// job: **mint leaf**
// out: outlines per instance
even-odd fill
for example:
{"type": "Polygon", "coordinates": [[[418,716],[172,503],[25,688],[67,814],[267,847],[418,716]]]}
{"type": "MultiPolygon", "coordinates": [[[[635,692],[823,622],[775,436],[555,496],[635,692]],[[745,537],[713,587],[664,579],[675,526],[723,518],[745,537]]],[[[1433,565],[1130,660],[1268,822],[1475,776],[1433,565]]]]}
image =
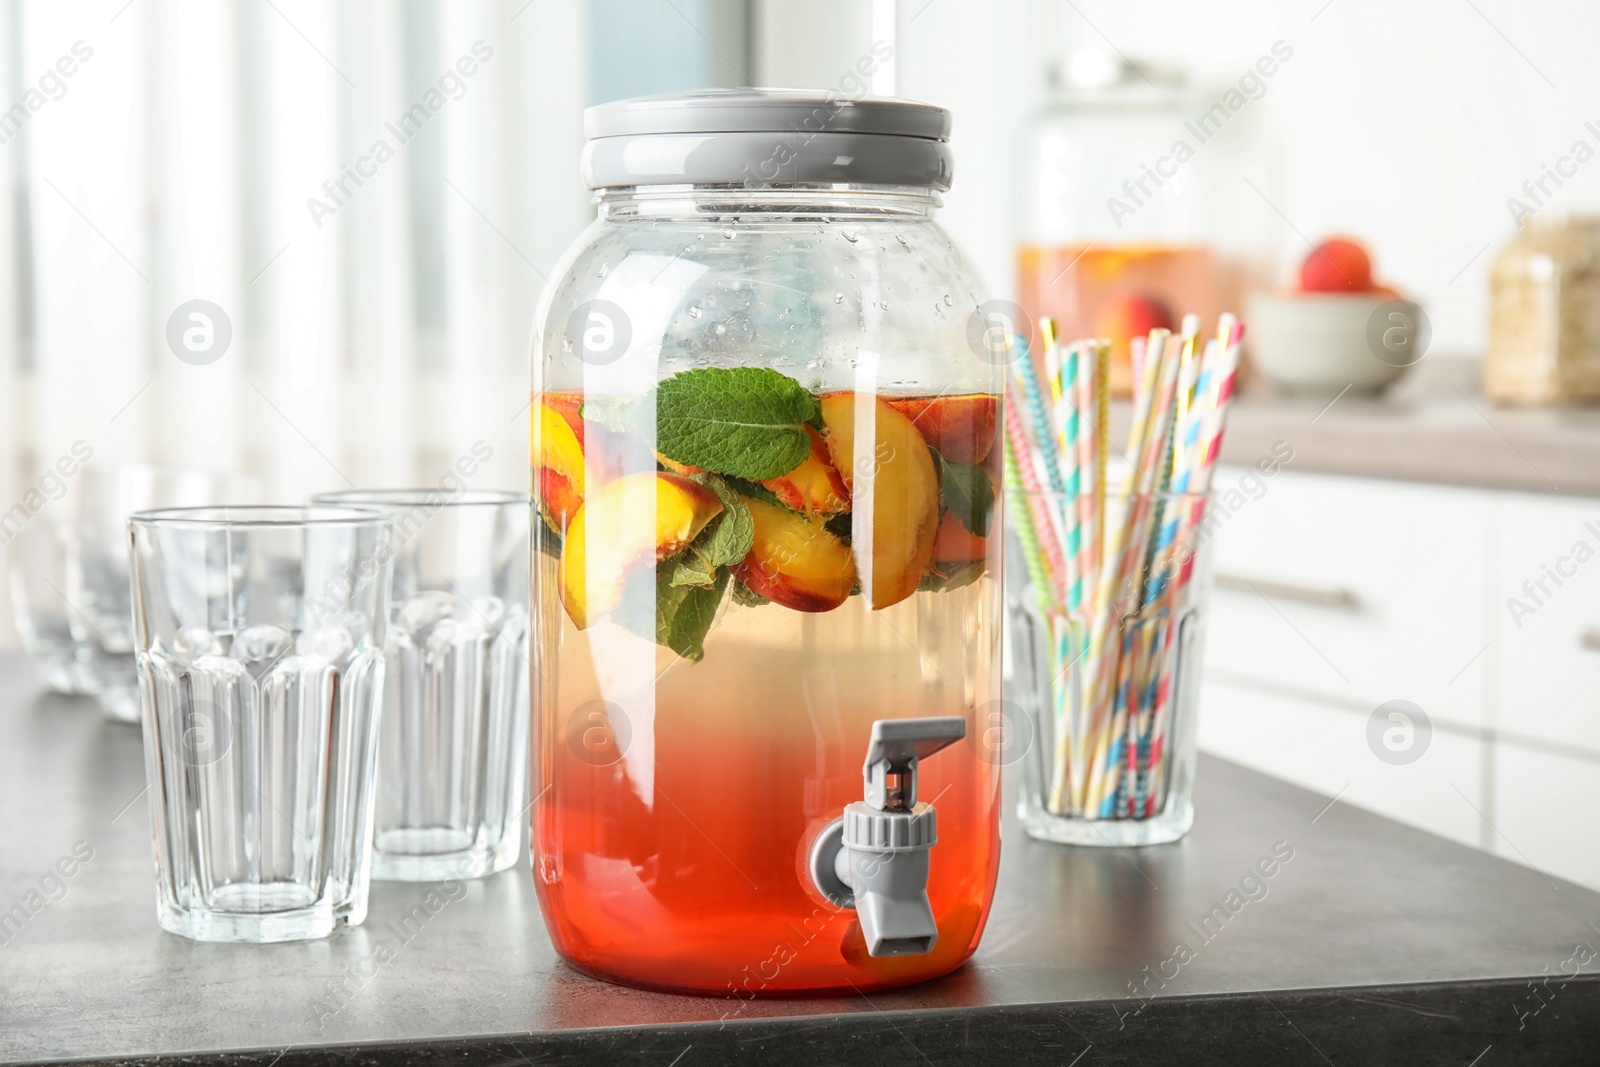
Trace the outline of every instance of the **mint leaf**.
{"type": "Polygon", "coordinates": [[[659,382],[657,400],[657,451],[677,462],[753,481],[778,477],[796,468],[811,452],[811,439],[803,427],[818,414],[816,400],[796,380],[769,368],[742,367],[738,368],[701,368],[680,373],[659,382]]]}
{"type": "Polygon", "coordinates": [[[714,622],[729,580],[729,572],[719,571],[712,586],[673,585],[664,573],[657,576],[655,642],[670,648],[688,660],[697,661],[704,657],[704,641],[714,622]]]}
{"type": "Polygon", "coordinates": [[[670,560],[663,563],[662,567],[671,585],[709,587],[715,583],[719,569],[735,565],[744,559],[753,544],[754,524],[747,507],[737,493],[719,476],[707,472],[689,476],[711,489],[723,504],[723,509],[701,532],[694,541],[670,560]]]}
{"type": "Polygon", "coordinates": [[[756,607],[769,604],[771,600],[756,592],[741,581],[733,582],[732,598],[735,603],[745,607],[756,607]]]}
{"type": "Polygon", "coordinates": [[[692,586],[709,587],[715,584],[718,573],[717,568],[708,565],[704,558],[691,551],[685,551],[662,564],[662,572],[672,586],[692,586]]]}
{"type": "Polygon", "coordinates": [[[987,537],[990,529],[994,499],[993,485],[987,473],[981,466],[958,463],[943,459],[936,450],[930,448],[941,481],[941,492],[946,507],[969,532],[980,537],[987,537]]]}
{"type": "Polygon", "coordinates": [[[758,482],[750,481],[734,477],[726,477],[725,482],[743,497],[786,510],[791,510],[785,507],[773,492],[758,482]]]}
{"type": "Polygon", "coordinates": [[[712,520],[690,546],[690,551],[699,556],[711,567],[732,566],[742,561],[749,552],[753,544],[754,524],[748,509],[737,492],[717,475],[701,473],[692,477],[713,491],[723,504],[723,511],[712,520]]]}

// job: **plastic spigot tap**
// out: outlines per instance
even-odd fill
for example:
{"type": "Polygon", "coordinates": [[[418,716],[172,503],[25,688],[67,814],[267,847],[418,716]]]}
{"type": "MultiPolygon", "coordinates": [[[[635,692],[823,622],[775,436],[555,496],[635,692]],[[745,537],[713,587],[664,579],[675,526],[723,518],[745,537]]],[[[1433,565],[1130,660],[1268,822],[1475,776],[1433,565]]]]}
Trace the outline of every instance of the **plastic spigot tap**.
{"type": "Polygon", "coordinates": [[[910,812],[916,804],[918,763],[965,736],[965,721],[960,716],[878,720],[874,722],[863,769],[865,803],[880,811],[910,812]]]}
{"type": "Polygon", "coordinates": [[[960,717],[876,720],[863,767],[865,799],[847,805],[841,818],[829,824],[816,839],[810,855],[811,874],[820,891],[837,906],[855,908],[868,952],[873,957],[922,954],[932,950],[938,933],[926,891],[930,867],[929,850],[938,842],[934,806],[916,801],[918,763],[965,736],[965,721],[960,717]]]}

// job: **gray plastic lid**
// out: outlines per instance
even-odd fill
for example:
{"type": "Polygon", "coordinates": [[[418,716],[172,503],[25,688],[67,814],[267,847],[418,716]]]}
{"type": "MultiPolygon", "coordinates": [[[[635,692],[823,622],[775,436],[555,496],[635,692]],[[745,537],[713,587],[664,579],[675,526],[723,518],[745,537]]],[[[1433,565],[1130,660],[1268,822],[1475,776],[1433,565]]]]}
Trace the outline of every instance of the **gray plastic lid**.
{"type": "Polygon", "coordinates": [[[757,186],[793,183],[860,183],[948,189],[951,181],[950,111],[933,105],[888,97],[852,97],[835,92],[755,88],[708,90],[616,101],[589,108],[585,115],[586,144],[582,169],[589,188],[688,184],[757,186]]]}

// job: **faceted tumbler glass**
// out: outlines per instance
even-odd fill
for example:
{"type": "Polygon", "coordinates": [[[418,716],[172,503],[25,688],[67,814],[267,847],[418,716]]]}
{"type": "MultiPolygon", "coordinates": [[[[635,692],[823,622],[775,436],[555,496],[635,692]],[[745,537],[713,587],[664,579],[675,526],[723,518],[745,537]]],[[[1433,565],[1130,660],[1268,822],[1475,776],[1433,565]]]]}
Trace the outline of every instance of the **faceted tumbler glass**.
{"type": "Polygon", "coordinates": [[[1008,618],[1012,669],[1009,692],[1020,713],[1012,718],[1024,742],[1019,815],[1025,830],[1036,839],[1079,845],[1123,847],[1176,842],[1192,827],[1199,685],[1211,578],[1211,541],[1221,522],[1205,494],[1165,493],[1082,495],[1023,492],[1008,497],[1012,552],[1025,565],[1009,568],[1008,618]],[[1056,567],[1073,568],[1075,558],[1079,576],[1063,598],[1048,591],[1056,567]],[[1084,536],[1090,524],[1108,531],[1104,539],[1084,536]],[[1031,544],[1023,538],[1020,516],[1028,516],[1031,544]]]}
{"type": "Polygon", "coordinates": [[[125,522],[131,513],[151,509],[235,504],[255,486],[247,477],[190,469],[134,464],[104,466],[85,464],[76,489],[73,513],[68,529],[68,599],[73,609],[69,615],[81,662],[107,719],[131,723],[139,720],[139,704],[136,690],[129,573],[125,522]]]}
{"type": "Polygon", "coordinates": [[[45,685],[55,693],[86,694],[96,691],[88,661],[93,652],[74,636],[71,606],[67,598],[68,548],[65,525],[46,516],[39,516],[5,542],[13,617],[22,642],[45,685]]]}
{"type": "Polygon", "coordinates": [[[395,515],[397,544],[388,634],[376,801],[373,878],[421,882],[478,877],[509,868],[520,856],[528,777],[530,542],[531,496],[519,492],[418,490],[359,491],[315,496],[317,503],[381,507],[395,515]]]}
{"type": "Polygon", "coordinates": [[[158,918],[164,929],[196,940],[266,942],[326,936],[340,924],[358,925],[366,915],[371,849],[371,800],[393,553],[393,519],[384,511],[346,507],[161,509],[129,517],[134,636],[157,869],[158,918]]]}

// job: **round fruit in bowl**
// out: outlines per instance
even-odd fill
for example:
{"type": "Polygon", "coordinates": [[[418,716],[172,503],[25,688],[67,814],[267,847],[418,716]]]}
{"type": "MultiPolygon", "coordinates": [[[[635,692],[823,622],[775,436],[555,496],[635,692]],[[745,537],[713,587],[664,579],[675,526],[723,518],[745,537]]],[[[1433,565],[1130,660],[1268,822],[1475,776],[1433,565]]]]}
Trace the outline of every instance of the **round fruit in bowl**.
{"type": "Polygon", "coordinates": [[[1150,293],[1134,291],[1120,293],[1108,302],[1095,319],[1094,335],[1107,339],[1111,345],[1110,368],[1110,389],[1114,396],[1131,396],[1135,390],[1131,351],[1134,338],[1144,338],[1155,328],[1171,330],[1177,326],[1177,321],[1160,297],[1150,293]]]}
{"type": "Polygon", "coordinates": [[[1426,320],[1418,306],[1387,286],[1374,285],[1371,257],[1358,241],[1336,237],[1324,241],[1309,252],[1300,266],[1298,290],[1252,294],[1247,302],[1251,361],[1265,378],[1291,392],[1330,395],[1346,390],[1376,392],[1393,381],[1422,356],[1428,341],[1426,320]]]}
{"type": "Polygon", "coordinates": [[[1302,262],[1299,273],[1301,292],[1317,292],[1362,293],[1372,289],[1372,272],[1370,256],[1358,242],[1344,238],[1331,238],[1318,245],[1302,262]]]}

